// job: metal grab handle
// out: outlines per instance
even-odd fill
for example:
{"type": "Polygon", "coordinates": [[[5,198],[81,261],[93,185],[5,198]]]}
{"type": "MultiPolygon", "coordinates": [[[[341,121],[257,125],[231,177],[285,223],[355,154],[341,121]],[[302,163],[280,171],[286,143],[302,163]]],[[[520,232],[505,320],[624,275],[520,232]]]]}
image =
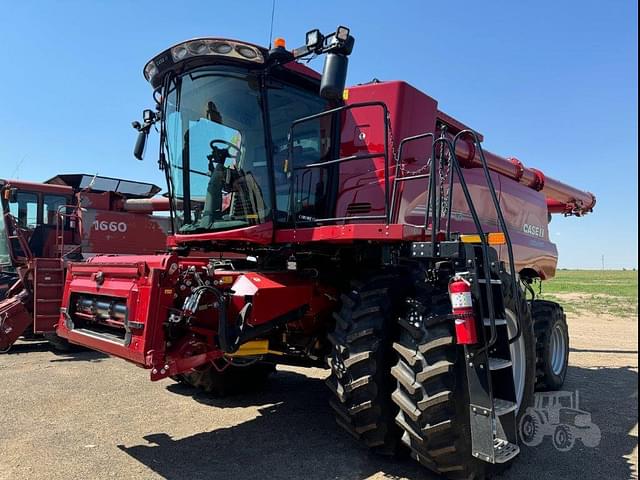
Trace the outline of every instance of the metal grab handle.
{"type": "MultiPolygon", "coordinates": [[[[406,144],[420,139],[429,138],[434,139],[434,133],[428,132],[404,138],[399,145],[395,168],[393,185],[392,188],[390,204],[391,210],[390,216],[388,220],[388,224],[395,220],[394,209],[396,201],[397,184],[400,182],[415,180],[425,178],[430,176],[430,174],[422,174],[399,178],[403,150],[406,144]]],[[[428,215],[428,210],[426,214],[428,215]]]]}
{"type": "Polygon", "coordinates": [[[520,309],[522,300],[521,297],[521,292],[517,282],[513,250],[511,239],[495,190],[481,143],[476,133],[473,130],[467,129],[458,133],[454,138],[452,146],[454,152],[458,141],[463,137],[469,136],[473,139],[474,147],[478,148],[482,167],[496,212],[500,225],[505,236],[510,267],[510,273],[512,281],[516,291],[516,335],[511,339],[509,339],[509,344],[517,341],[521,335],[521,330],[520,321],[521,313],[520,309]]]}
{"type": "MultiPolygon", "coordinates": [[[[442,136],[434,141],[432,152],[432,174],[434,187],[430,199],[433,212],[437,211],[436,206],[435,183],[435,157],[437,145],[442,144],[444,148],[449,150],[452,167],[459,179],[462,190],[476,229],[481,239],[481,246],[483,254],[483,267],[485,279],[485,287],[487,295],[487,304],[489,312],[490,326],[491,335],[488,343],[478,351],[481,352],[487,350],[493,346],[497,340],[497,331],[495,321],[495,310],[490,273],[489,256],[489,250],[487,238],[484,232],[476,209],[470,194],[469,189],[455,153],[455,143],[445,136],[442,136]]],[[[432,243],[435,253],[435,240],[436,222],[432,220],[432,243]]],[[[494,186],[492,183],[490,189],[494,186]]],[[[449,195],[451,198],[452,191],[449,195]]]]}
{"type": "Polygon", "coordinates": [[[78,214],[76,209],[81,207],[73,205],[63,205],[58,207],[56,218],[56,251],[60,253],[60,259],[76,251],[81,249],[82,245],[83,227],[82,217],[78,214]],[[66,254],[64,254],[64,222],[65,218],[72,219],[77,221],[77,228],[80,238],[80,244],[78,245],[72,250],[66,254]],[[73,212],[71,213],[66,213],[67,208],[73,212]]]}
{"type": "MultiPolygon", "coordinates": [[[[359,108],[374,107],[381,108],[383,113],[384,133],[384,148],[383,152],[372,153],[342,157],[323,162],[318,162],[305,166],[308,168],[321,168],[328,165],[369,158],[380,157],[384,157],[384,204],[385,212],[384,216],[380,216],[388,225],[391,214],[390,209],[389,150],[389,111],[386,103],[379,101],[370,101],[345,105],[294,120],[289,127],[287,152],[288,160],[292,164],[291,169],[291,178],[289,184],[289,213],[296,229],[297,223],[297,219],[295,213],[295,185],[294,178],[297,174],[295,172],[300,169],[293,166],[293,152],[294,130],[300,124],[342,112],[359,108]]],[[[353,216],[355,217],[342,217],[315,219],[315,223],[340,220],[358,220],[364,217],[353,216]]]]}

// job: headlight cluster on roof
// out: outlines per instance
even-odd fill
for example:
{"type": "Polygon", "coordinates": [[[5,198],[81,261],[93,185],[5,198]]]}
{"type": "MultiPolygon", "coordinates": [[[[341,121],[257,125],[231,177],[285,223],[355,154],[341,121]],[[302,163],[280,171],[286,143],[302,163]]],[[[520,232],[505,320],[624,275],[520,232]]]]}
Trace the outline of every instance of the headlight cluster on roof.
{"type": "Polygon", "coordinates": [[[147,80],[151,82],[158,73],[171,65],[191,58],[207,56],[216,56],[261,64],[265,62],[263,54],[257,47],[250,45],[230,40],[218,39],[194,39],[176,45],[152,59],[144,68],[144,75],[147,80]],[[168,63],[169,58],[172,60],[168,63]]]}

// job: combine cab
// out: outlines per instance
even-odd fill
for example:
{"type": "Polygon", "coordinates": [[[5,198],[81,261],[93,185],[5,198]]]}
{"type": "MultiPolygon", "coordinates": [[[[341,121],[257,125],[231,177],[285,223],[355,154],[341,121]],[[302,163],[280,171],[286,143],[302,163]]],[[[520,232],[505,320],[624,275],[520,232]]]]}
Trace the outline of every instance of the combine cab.
{"type": "Polygon", "coordinates": [[[2,216],[0,220],[0,351],[7,351],[19,336],[44,335],[54,346],[64,349],[69,345],[54,333],[58,321],[63,290],[66,265],[70,260],[77,261],[92,257],[96,254],[154,253],[165,249],[168,218],[150,215],[154,209],[166,210],[169,204],[165,199],[155,200],[150,198],[160,191],[155,185],[118,179],[78,174],[57,176],[42,184],[12,180],[0,180],[0,197],[2,216]]]}
{"type": "MultiPolygon", "coordinates": [[[[328,36],[311,30],[304,46],[289,52],[279,40],[271,51],[245,42],[206,37],[174,45],[148,62],[143,71],[161,104],[133,126],[140,132],[134,155],[141,159],[148,133],[155,124],[160,130],[160,165],[166,175],[175,233],[169,237],[167,253],[153,256],[94,257],[91,262],[69,265],[58,333],[72,342],[103,351],[149,369],[152,381],[167,377],[221,395],[236,386],[262,383],[275,363],[330,367],[329,385],[337,423],[377,453],[391,454],[404,444],[424,466],[452,478],[476,478],[499,469],[519,454],[517,422],[532,400],[535,381],[548,386],[544,374],[549,358],[537,357],[531,303],[524,290],[533,279],[554,276],[558,253],[548,237],[549,214],[582,215],[593,209],[595,197],[550,178],[513,158],[506,159],[482,150],[482,136],[439,110],[437,101],[404,82],[374,82],[345,89],[346,67],[355,41],[344,26],[328,36]],[[297,61],[321,53],[327,56],[322,76],[297,61]]],[[[561,310],[537,309],[545,317],[538,330],[548,338],[548,328],[561,310]]],[[[561,383],[563,369],[552,368],[561,383]]],[[[568,340],[554,348],[568,348],[568,340]]]]}

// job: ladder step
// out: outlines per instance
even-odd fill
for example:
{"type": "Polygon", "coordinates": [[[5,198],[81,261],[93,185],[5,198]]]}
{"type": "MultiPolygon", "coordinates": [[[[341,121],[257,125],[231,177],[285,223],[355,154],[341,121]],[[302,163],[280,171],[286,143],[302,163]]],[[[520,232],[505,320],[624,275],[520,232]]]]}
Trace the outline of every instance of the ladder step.
{"type": "MultiPolygon", "coordinates": [[[[494,284],[498,285],[502,284],[501,280],[497,279],[491,279],[491,284],[494,284]]],[[[486,285],[486,279],[484,278],[478,278],[477,281],[479,283],[485,283],[486,285]]]]}
{"type": "Polygon", "coordinates": [[[511,401],[499,398],[494,398],[494,408],[496,416],[501,416],[511,412],[515,411],[517,407],[516,403],[511,401]]]}
{"type": "Polygon", "coordinates": [[[489,357],[489,367],[491,371],[493,371],[511,367],[512,363],[511,360],[504,359],[495,357],[489,357]]]}
{"type": "MultiPolygon", "coordinates": [[[[505,318],[496,318],[495,321],[495,325],[498,326],[502,326],[507,325],[507,322],[505,318]]],[[[491,325],[490,320],[489,318],[484,318],[483,321],[484,325],[488,327],[491,325]]]]}
{"type": "Polygon", "coordinates": [[[503,439],[495,438],[494,441],[494,445],[495,463],[505,463],[509,461],[519,454],[520,450],[518,446],[503,439]]]}

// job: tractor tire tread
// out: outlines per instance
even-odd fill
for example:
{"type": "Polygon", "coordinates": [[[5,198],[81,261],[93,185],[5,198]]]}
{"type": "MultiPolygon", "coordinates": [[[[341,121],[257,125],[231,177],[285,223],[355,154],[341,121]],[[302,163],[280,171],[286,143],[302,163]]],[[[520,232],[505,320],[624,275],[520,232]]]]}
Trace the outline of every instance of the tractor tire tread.
{"type": "Polygon", "coordinates": [[[392,336],[390,329],[396,322],[392,318],[396,302],[395,298],[401,290],[402,281],[400,275],[381,273],[369,276],[366,280],[352,281],[350,291],[341,296],[341,309],[333,315],[336,322],[334,331],[328,336],[333,349],[327,360],[331,373],[326,382],[333,394],[330,404],[335,411],[337,423],[375,452],[385,454],[393,454],[399,444],[400,429],[394,423],[396,408],[390,399],[393,383],[389,373],[394,355],[391,348],[392,336]]]}

